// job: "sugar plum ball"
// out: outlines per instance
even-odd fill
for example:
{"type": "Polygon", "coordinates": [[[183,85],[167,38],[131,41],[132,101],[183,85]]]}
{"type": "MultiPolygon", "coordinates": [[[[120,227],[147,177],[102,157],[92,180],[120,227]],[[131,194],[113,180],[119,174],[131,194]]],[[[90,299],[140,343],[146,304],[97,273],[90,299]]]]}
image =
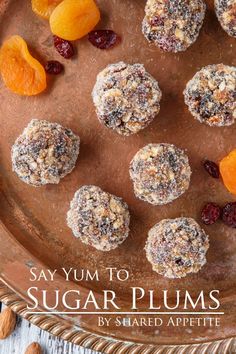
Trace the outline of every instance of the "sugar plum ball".
{"type": "Polygon", "coordinates": [[[13,169],[21,180],[26,183],[36,187],[48,184],[58,184],[62,178],[68,174],[74,169],[79,152],[80,138],[73,133],[70,129],[65,128],[58,124],[42,120],[33,119],[24,130],[22,134],[16,140],[12,148],[12,163],[13,169]]]}
{"type": "Polygon", "coordinates": [[[195,42],[198,37],[205,16],[206,6],[202,0],[156,0],[147,0],[145,11],[145,15],[142,28],[144,35],[149,42],[158,46],[161,50],[169,52],[177,52],[184,51],[195,42]]]}
{"type": "Polygon", "coordinates": [[[233,37],[236,37],[236,0],[215,0],[215,8],[216,14],[220,23],[222,27],[227,33],[229,35],[233,37]]]}
{"type": "Polygon", "coordinates": [[[133,182],[135,195],[140,199],[155,205],[163,205],[171,202],[182,195],[188,188],[190,183],[191,171],[187,155],[180,149],[173,145],[169,144],[149,144],[138,151],[131,162],[130,167],[130,176],[133,182]]]}
{"type": "Polygon", "coordinates": [[[161,92],[158,83],[145,69],[143,65],[139,64],[127,64],[123,62],[119,62],[108,66],[98,74],[96,83],[93,90],[92,95],[98,118],[102,124],[122,135],[127,136],[137,133],[148,126],[159,112],[160,108],[161,92]]]}
{"type": "Polygon", "coordinates": [[[229,66],[222,64],[216,64],[204,67],[194,75],[194,76],[187,84],[184,93],[185,102],[191,113],[197,120],[210,126],[229,126],[233,124],[236,118],[236,67],[229,66]]]}
{"type": "Polygon", "coordinates": [[[151,263],[153,270],[159,274],[169,278],[181,278],[190,273],[196,273],[203,267],[206,262],[206,254],[209,247],[209,239],[205,232],[193,218],[180,217],[182,218],[170,219],[165,219],[158,223],[149,231],[145,249],[148,261],[151,263]]]}
{"type": "Polygon", "coordinates": [[[70,205],[70,209],[67,214],[67,224],[72,229],[74,236],[80,239],[84,243],[92,246],[101,251],[109,251],[116,248],[128,237],[129,231],[130,216],[127,204],[120,198],[104,191],[100,188],[96,186],[82,186],[75,194],[70,205]]]}

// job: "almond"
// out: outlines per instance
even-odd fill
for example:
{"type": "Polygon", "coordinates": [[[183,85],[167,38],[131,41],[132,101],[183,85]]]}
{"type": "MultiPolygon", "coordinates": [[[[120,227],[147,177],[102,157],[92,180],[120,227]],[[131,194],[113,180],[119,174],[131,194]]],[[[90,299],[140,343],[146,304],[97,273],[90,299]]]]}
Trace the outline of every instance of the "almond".
{"type": "Polygon", "coordinates": [[[4,339],[8,337],[13,331],[15,327],[16,323],[16,314],[9,308],[5,308],[0,315],[0,339],[4,339]]]}
{"type": "Polygon", "coordinates": [[[34,342],[30,344],[27,348],[25,352],[25,354],[42,354],[42,350],[40,345],[38,344],[40,343],[34,342]]]}

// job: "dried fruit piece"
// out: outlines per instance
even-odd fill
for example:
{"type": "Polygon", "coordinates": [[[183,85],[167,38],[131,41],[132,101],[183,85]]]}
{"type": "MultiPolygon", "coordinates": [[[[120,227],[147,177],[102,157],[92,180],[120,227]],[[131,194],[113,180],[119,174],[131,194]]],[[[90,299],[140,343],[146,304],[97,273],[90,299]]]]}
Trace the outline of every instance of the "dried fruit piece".
{"type": "Polygon", "coordinates": [[[1,340],[7,338],[13,331],[15,327],[16,323],[16,314],[9,308],[5,308],[0,315],[0,338],[1,340]]]}
{"type": "Polygon", "coordinates": [[[108,49],[115,45],[120,39],[120,38],[114,31],[110,30],[99,30],[95,31],[91,31],[88,36],[89,41],[96,47],[100,49],[108,49]]]}
{"type": "Polygon", "coordinates": [[[55,75],[60,74],[63,70],[63,66],[60,62],[53,60],[49,61],[45,64],[45,71],[49,74],[55,75]]]}
{"type": "Polygon", "coordinates": [[[7,87],[12,91],[18,94],[23,95],[29,96],[38,94],[43,91],[46,87],[46,74],[43,66],[39,62],[39,61],[32,57],[28,50],[27,44],[22,37],[15,35],[6,40],[3,44],[0,50],[0,71],[4,82],[7,87]]]}
{"type": "Polygon", "coordinates": [[[38,344],[40,343],[34,342],[30,344],[27,348],[25,352],[25,354],[42,354],[42,350],[40,345],[38,344]]]}
{"type": "Polygon", "coordinates": [[[32,5],[32,10],[38,15],[46,19],[49,19],[51,14],[58,4],[62,2],[62,0],[33,0],[31,1],[32,5]]]}
{"type": "Polygon", "coordinates": [[[64,39],[69,40],[75,40],[81,38],[89,33],[96,26],[100,19],[100,12],[94,0],[65,0],[59,4],[52,13],[50,17],[50,25],[52,33],[64,39]]]}
{"type": "Polygon", "coordinates": [[[220,175],[219,166],[214,162],[209,160],[205,160],[203,164],[205,169],[209,174],[212,177],[218,179],[220,175]]]}
{"type": "Polygon", "coordinates": [[[70,42],[59,37],[54,35],[53,37],[54,41],[54,45],[59,54],[66,59],[70,59],[74,54],[74,49],[71,43],[70,42]]]}
{"type": "Polygon", "coordinates": [[[220,217],[221,213],[221,207],[214,203],[207,203],[204,207],[202,211],[201,216],[202,220],[205,225],[211,225],[215,223],[220,217]]]}
{"type": "Polygon", "coordinates": [[[235,149],[229,153],[229,155],[222,159],[220,163],[220,173],[221,175],[225,186],[231,193],[236,195],[236,149],[235,149]]]}
{"type": "Polygon", "coordinates": [[[236,202],[232,202],[225,205],[222,211],[222,219],[225,224],[233,228],[236,228],[236,202]]]}

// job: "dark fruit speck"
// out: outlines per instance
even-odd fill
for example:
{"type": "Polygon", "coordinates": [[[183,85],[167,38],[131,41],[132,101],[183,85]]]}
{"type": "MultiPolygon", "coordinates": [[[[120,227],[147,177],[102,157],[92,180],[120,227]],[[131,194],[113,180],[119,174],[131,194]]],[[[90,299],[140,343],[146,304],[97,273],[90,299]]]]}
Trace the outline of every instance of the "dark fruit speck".
{"type": "Polygon", "coordinates": [[[216,163],[212,161],[206,160],[204,163],[204,167],[205,169],[209,174],[211,176],[218,179],[220,175],[219,168],[219,167],[216,163]]]}
{"type": "Polygon", "coordinates": [[[156,16],[150,21],[152,22],[150,22],[152,26],[164,26],[164,22],[163,18],[159,17],[161,16],[156,16]]]}
{"type": "Polygon", "coordinates": [[[233,228],[236,228],[236,202],[232,202],[225,205],[222,211],[222,219],[225,224],[233,228]]]}
{"type": "Polygon", "coordinates": [[[213,224],[220,218],[221,214],[221,209],[217,204],[213,203],[209,203],[205,205],[202,211],[201,216],[202,220],[205,225],[211,225],[213,224]]]}
{"type": "Polygon", "coordinates": [[[60,62],[52,60],[53,61],[48,61],[45,65],[45,69],[46,73],[54,75],[60,74],[63,70],[63,66],[60,62]]]}
{"type": "Polygon", "coordinates": [[[170,51],[174,51],[176,47],[177,43],[175,38],[171,36],[167,36],[169,37],[165,37],[161,40],[163,41],[160,41],[159,45],[162,50],[165,51],[169,52],[170,51]]]}
{"type": "Polygon", "coordinates": [[[114,31],[110,30],[97,30],[89,33],[88,38],[91,43],[96,47],[100,49],[106,49],[110,48],[116,44],[120,39],[120,38],[114,31]]]}
{"type": "Polygon", "coordinates": [[[71,42],[68,41],[54,35],[53,37],[54,41],[54,45],[59,54],[66,59],[70,59],[74,54],[74,49],[71,43],[71,42]]]}
{"type": "Polygon", "coordinates": [[[184,261],[180,258],[177,258],[175,261],[175,263],[179,266],[180,266],[184,265],[184,261]]]}

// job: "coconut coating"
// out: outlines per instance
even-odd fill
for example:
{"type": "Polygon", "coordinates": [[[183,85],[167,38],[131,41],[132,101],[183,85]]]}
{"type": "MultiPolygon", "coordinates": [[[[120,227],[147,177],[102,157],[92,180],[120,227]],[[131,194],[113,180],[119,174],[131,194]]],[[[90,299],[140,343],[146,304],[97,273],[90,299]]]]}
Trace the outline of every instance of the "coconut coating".
{"type": "Polygon", "coordinates": [[[161,205],[169,203],[179,197],[188,189],[190,181],[191,173],[188,157],[182,150],[171,144],[149,144],[137,152],[130,164],[130,176],[133,182],[135,194],[137,198],[155,205],[161,205]]]}
{"type": "Polygon", "coordinates": [[[215,8],[216,14],[221,25],[224,30],[231,36],[236,37],[236,0],[215,0],[215,8]]]}
{"type": "Polygon", "coordinates": [[[204,230],[202,230],[196,221],[191,218],[182,217],[175,219],[165,219],[158,223],[149,231],[145,249],[148,261],[151,263],[153,270],[162,275],[169,278],[180,278],[184,277],[189,273],[197,273],[206,262],[206,253],[209,247],[209,239],[204,230]]]}
{"type": "Polygon", "coordinates": [[[62,178],[71,172],[75,166],[79,151],[80,139],[69,129],[65,128],[58,124],[42,120],[33,119],[24,130],[22,134],[17,139],[12,147],[12,165],[13,169],[21,180],[26,183],[36,187],[48,184],[58,184],[61,178],[62,178]]]}
{"type": "Polygon", "coordinates": [[[98,74],[96,83],[93,90],[92,95],[98,118],[102,124],[122,135],[127,136],[138,132],[148,126],[159,112],[160,108],[160,102],[162,94],[157,81],[146,71],[143,65],[139,64],[127,64],[123,62],[109,65],[103,71],[98,74]]]}
{"type": "Polygon", "coordinates": [[[228,126],[234,123],[236,116],[236,67],[229,66],[222,64],[215,65],[211,65],[204,67],[194,75],[194,76],[187,84],[184,94],[185,102],[193,116],[202,123],[205,123],[210,126],[228,126]]]}
{"type": "Polygon", "coordinates": [[[96,186],[83,186],[76,192],[70,205],[70,209],[67,214],[67,224],[72,229],[74,236],[79,238],[84,243],[92,246],[101,251],[109,251],[116,248],[128,237],[129,231],[130,216],[127,204],[120,198],[104,191],[100,188],[96,186]]]}
{"type": "Polygon", "coordinates": [[[149,42],[154,44],[164,51],[171,52],[177,52],[184,51],[195,42],[199,34],[205,16],[206,6],[202,0],[147,0],[142,28],[144,35],[149,42]]]}

